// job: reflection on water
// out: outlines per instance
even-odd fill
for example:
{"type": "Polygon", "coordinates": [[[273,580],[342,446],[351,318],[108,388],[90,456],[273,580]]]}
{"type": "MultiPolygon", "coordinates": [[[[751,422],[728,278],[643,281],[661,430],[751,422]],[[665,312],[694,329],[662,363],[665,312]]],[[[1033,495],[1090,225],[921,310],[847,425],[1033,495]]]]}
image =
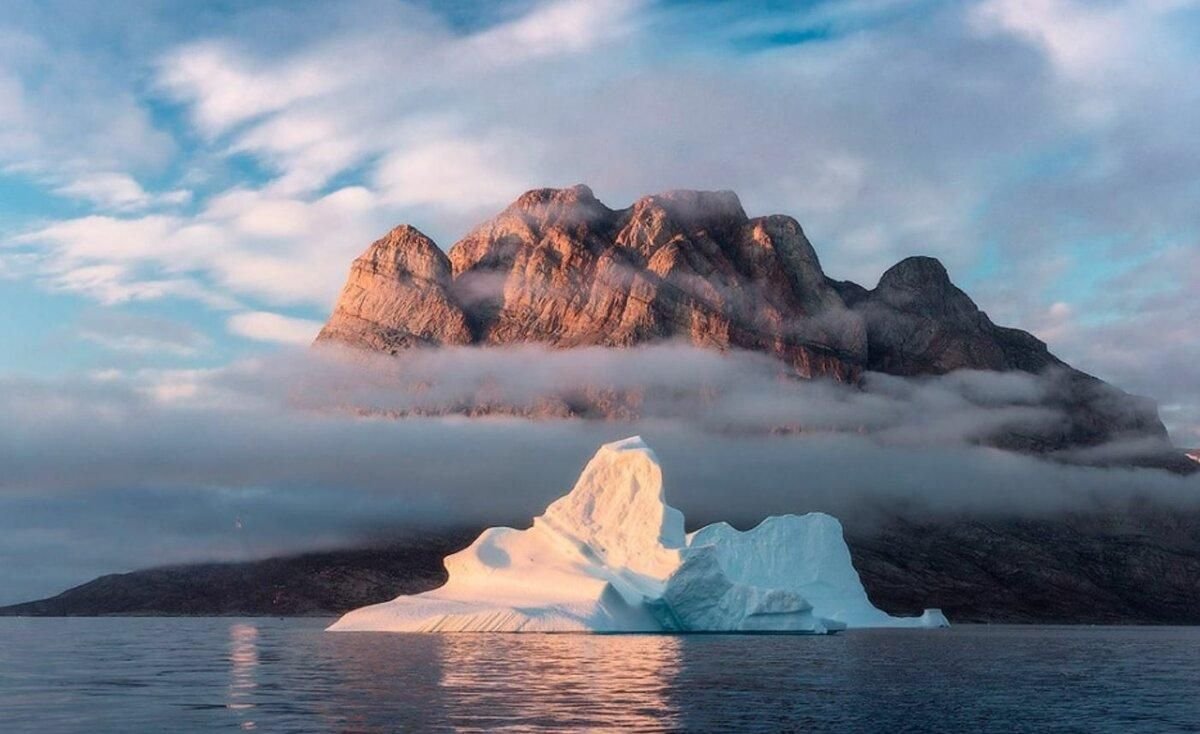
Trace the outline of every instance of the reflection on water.
{"type": "Polygon", "coordinates": [[[301,732],[488,731],[797,731],[1185,732],[1199,730],[1200,628],[1149,628],[960,627],[936,632],[877,631],[827,637],[719,636],[453,635],[325,634],[322,620],[132,619],[0,619],[0,732],[284,731],[301,732]]]}
{"type": "Polygon", "coordinates": [[[257,647],[258,629],[252,624],[235,623],[229,627],[230,639],[230,678],[227,708],[233,711],[245,711],[240,726],[243,730],[253,730],[257,727],[254,721],[249,715],[254,707],[253,694],[257,684],[255,675],[258,664],[258,651],[257,647]]]}
{"type": "Polygon", "coordinates": [[[523,635],[487,634],[443,635],[329,634],[320,639],[318,654],[334,663],[339,687],[338,696],[321,709],[331,731],[347,722],[353,731],[373,734],[396,731],[398,721],[413,730],[446,729],[457,731],[555,731],[596,728],[623,731],[661,731],[674,729],[679,718],[669,693],[678,669],[683,638],[658,636],[523,635]]]}
{"type": "Polygon", "coordinates": [[[675,728],[679,718],[669,694],[680,663],[681,638],[664,636],[568,636],[557,635],[503,636],[458,635],[437,637],[442,703],[454,722],[464,728],[490,730],[517,722],[530,727],[593,728],[599,720],[623,732],[675,728]],[[496,664],[500,656],[510,663],[496,664]]]}

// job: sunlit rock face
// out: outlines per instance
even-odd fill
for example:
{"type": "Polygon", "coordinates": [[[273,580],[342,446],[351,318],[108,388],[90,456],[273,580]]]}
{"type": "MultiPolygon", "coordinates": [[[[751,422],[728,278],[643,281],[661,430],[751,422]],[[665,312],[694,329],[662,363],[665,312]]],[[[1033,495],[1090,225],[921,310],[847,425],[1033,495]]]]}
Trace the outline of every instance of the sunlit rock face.
{"type": "MultiPolygon", "coordinates": [[[[887,270],[874,289],[828,278],[800,223],[784,214],[749,218],[734,192],[677,190],[643,197],[624,209],[610,209],[585,186],[530,190],[443,252],[419,230],[404,224],[373,243],[353,264],[344,288],[316,343],[393,354],[416,348],[534,344],[558,348],[596,347],[619,348],[669,341],[714,350],[745,350],[777,359],[781,374],[794,378],[822,378],[857,384],[868,371],[908,377],[939,375],[958,370],[1016,371],[1055,376],[1044,406],[1062,414],[1062,420],[1038,429],[1004,430],[984,438],[985,443],[1012,450],[1048,455],[1113,442],[1147,442],[1148,448],[1124,462],[1191,472],[1197,468],[1170,445],[1153,403],[1127,394],[1062,362],[1033,334],[994,324],[933,257],[909,257],[887,270]]],[[[641,392],[617,395],[601,389],[565,405],[552,401],[532,411],[532,417],[636,417],[641,392]]],[[[515,412],[514,406],[488,403],[460,407],[467,414],[515,412]]]]}
{"type": "Polygon", "coordinates": [[[482,223],[442,255],[424,235],[404,225],[372,245],[358,260],[319,340],[393,353],[413,346],[534,343],[565,347],[585,345],[619,347],[670,339],[705,347],[746,349],[775,355],[801,376],[855,379],[867,354],[863,320],[849,310],[823,272],[816,254],[797,221],[787,216],[748,218],[737,196],[731,191],[672,191],[644,197],[625,209],[614,211],[595,198],[589,187],[579,185],[563,189],[539,189],[526,192],[498,215],[482,223]]]}
{"type": "Polygon", "coordinates": [[[839,521],[822,513],[773,517],[743,533],[722,522],[685,536],[683,515],[665,502],[661,470],[655,454],[638,436],[603,446],[588,464],[571,492],[550,505],[529,529],[490,528],[468,548],[445,559],[449,581],[433,591],[355,610],[329,628],[336,631],[459,632],[765,632],[823,634],[851,627],[946,626],[946,619],[935,609],[918,618],[893,618],[872,606],[853,567],[839,521]]]}
{"type": "Polygon", "coordinates": [[[320,333],[318,340],[344,342],[375,351],[392,352],[417,345],[449,345],[470,343],[472,339],[466,315],[450,294],[451,268],[448,258],[429,238],[411,226],[400,225],[371,245],[364,254],[355,260],[334,312],[320,333]],[[397,321],[398,314],[403,314],[403,324],[397,321]]]}

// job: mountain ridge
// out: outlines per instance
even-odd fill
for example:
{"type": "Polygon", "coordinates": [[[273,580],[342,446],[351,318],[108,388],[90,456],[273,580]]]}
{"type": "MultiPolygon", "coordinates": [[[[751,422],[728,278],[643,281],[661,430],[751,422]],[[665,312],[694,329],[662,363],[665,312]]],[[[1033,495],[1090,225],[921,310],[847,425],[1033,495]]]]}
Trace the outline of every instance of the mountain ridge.
{"type": "Polygon", "coordinates": [[[887,270],[873,289],[828,277],[800,224],[787,215],[747,216],[735,192],[676,190],[642,197],[624,209],[610,209],[581,183],[570,188],[529,190],[494,217],[475,227],[445,252],[414,226],[400,225],[372,244],[353,263],[345,285],[315,345],[336,344],[390,354],[421,347],[537,344],[566,349],[583,346],[626,347],[677,339],[705,349],[758,351],[778,359],[790,377],[858,383],[867,370],[912,378],[968,369],[1051,375],[1055,390],[1049,400],[1067,419],[1037,434],[999,434],[989,442],[1002,448],[1040,454],[1060,454],[1113,442],[1150,441],[1155,446],[1143,455],[1122,455],[1121,462],[1189,472],[1197,466],[1172,448],[1153,402],[1124,392],[1062,361],[1039,338],[1021,330],[997,325],[955,284],[940,261],[928,256],[907,257],[887,270]]]}

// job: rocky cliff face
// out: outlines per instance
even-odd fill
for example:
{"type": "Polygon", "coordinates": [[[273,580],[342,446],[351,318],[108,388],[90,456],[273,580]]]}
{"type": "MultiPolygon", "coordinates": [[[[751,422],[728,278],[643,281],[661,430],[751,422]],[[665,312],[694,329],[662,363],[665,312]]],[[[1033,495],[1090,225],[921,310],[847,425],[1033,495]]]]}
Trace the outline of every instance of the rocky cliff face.
{"type": "MultiPolygon", "coordinates": [[[[994,444],[1041,453],[1147,437],[1166,444],[1166,435],[1153,403],[1124,393],[1063,363],[1030,333],[995,325],[950,279],[942,264],[931,257],[909,257],[887,271],[873,290],[827,277],[799,223],[784,215],[749,218],[733,192],[676,191],[644,197],[626,209],[612,210],[581,185],[569,188],[532,190],[444,252],[417,230],[404,224],[371,245],[354,263],[336,307],[317,340],[390,353],[421,346],[537,343],[557,347],[595,346],[622,347],[675,339],[705,348],[750,350],[776,356],[792,376],[856,382],[866,370],[911,377],[969,369],[1053,374],[1056,387],[1050,399],[1069,419],[1039,434],[997,436],[994,444]]],[[[1192,466],[1177,453],[1147,460],[1155,465],[1192,466]]]]}
{"type": "Polygon", "coordinates": [[[334,312],[317,339],[338,341],[369,349],[388,352],[419,345],[465,344],[472,342],[472,335],[465,312],[451,293],[451,267],[446,255],[427,237],[412,227],[402,224],[371,245],[363,255],[355,260],[334,312]]]}
{"type": "Polygon", "coordinates": [[[539,343],[564,347],[588,345],[620,347],[668,339],[684,339],[697,346],[757,350],[777,356],[801,376],[854,380],[866,362],[867,342],[863,319],[848,309],[832,283],[823,274],[816,254],[796,220],[781,216],[748,219],[734,193],[682,191],[646,197],[625,210],[609,210],[584,185],[568,189],[531,191],[453,246],[446,257],[418,231],[403,225],[372,245],[353,265],[350,278],[318,342],[331,341],[391,352],[418,345],[539,343]]]}

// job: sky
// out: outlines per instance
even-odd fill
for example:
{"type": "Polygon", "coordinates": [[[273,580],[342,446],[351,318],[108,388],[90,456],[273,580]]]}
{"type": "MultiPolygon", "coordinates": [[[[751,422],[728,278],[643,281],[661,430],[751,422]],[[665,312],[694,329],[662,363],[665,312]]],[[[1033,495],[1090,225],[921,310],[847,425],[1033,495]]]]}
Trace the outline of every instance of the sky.
{"type": "MultiPolygon", "coordinates": [[[[118,431],[202,392],[204,381],[308,343],[327,315],[352,259],[394,224],[410,222],[446,247],[528,188],[586,183],[613,208],[670,188],[733,189],[750,215],[787,213],[801,221],[830,276],[873,286],[886,267],[911,254],[937,256],[994,321],[1034,332],[1068,363],[1155,400],[1176,444],[1200,447],[1200,214],[1200,148],[1194,136],[1200,108],[1200,3],[1192,0],[1069,0],[702,2],[635,0],[271,2],[9,0],[0,7],[0,342],[0,400],[12,410],[3,451],[11,462],[61,408],[92,416],[123,415],[118,431]]],[[[79,530],[36,494],[47,475],[33,472],[38,481],[3,490],[31,552],[79,530]]],[[[199,476],[185,482],[201,508],[256,483],[199,476]]],[[[54,584],[97,569],[59,564],[54,584]]],[[[185,515],[175,496],[152,522],[185,515]]],[[[95,566],[128,567],[141,548],[95,566]]],[[[581,440],[563,466],[587,458],[581,440]]],[[[116,497],[108,506],[159,506],[116,497]]]]}

